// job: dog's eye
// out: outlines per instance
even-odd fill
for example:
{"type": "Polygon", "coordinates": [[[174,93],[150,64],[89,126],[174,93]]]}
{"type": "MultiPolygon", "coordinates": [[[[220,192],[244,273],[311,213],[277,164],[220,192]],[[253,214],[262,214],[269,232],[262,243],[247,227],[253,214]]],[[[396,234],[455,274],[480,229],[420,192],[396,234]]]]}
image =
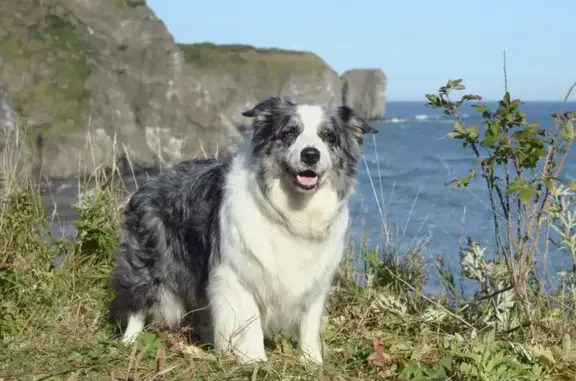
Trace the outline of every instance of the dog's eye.
{"type": "Polygon", "coordinates": [[[296,129],[294,128],[284,130],[281,134],[280,137],[283,141],[289,141],[294,139],[296,135],[296,129]]]}
{"type": "Polygon", "coordinates": [[[323,140],[332,145],[335,144],[336,144],[337,140],[335,133],[329,130],[326,130],[322,132],[321,137],[323,140]]]}

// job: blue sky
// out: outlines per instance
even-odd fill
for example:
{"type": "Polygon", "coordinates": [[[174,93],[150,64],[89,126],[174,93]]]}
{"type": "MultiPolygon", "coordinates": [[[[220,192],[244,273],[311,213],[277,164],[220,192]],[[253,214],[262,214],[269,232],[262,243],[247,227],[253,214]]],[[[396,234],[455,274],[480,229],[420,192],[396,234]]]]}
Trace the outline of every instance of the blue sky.
{"type": "Polygon", "coordinates": [[[569,87],[576,79],[576,51],[574,45],[576,5],[575,0],[522,0],[444,1],[406,0],[402,1],[370,0],[347,1],[341,0],[293,0],[283,1],[261,0],[148,0],[148,4],[163,21],[178,42],[244,43],[262,47],[274,47],[312,51],[318,54],[340,74],[347,69],[358,67],[381,67],[388,76],[388,100],[423,100],[425,93],[433,92],[450,78],[463,78],[469,90],[491,100],[500,98],[503,92],[502,54],[506,49],[509,86],[512,96],[527,100],[562,100],[569,87]]]}

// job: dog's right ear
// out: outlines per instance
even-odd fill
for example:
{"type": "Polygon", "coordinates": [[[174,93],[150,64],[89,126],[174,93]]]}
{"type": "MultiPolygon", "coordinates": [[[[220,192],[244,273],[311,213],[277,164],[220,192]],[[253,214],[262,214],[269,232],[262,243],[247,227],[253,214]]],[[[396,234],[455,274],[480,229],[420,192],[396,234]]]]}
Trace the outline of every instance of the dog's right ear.
{"type": "Polygon", "coordinates": [[[360,130],[364,134],[372,133],[375,134],[379,133],[379,130],[370,125],[364,118],[359,117],[353,109],[345,105],[343,105],[338,108],[339,115],[342,120],[349,125],[354,127],[360,130]]]}
{"type": "Polygon", "coordinates": [[[265,112],[271,112],[279,108],[282,104],[289,105],[294,105],[293,101],[289,98],[285,97],[274,96],[276,97],[269,97],[265,99],[252,108],[243,112],[242,114],[243,116],[253,118],[258,116],[265,112]]]}

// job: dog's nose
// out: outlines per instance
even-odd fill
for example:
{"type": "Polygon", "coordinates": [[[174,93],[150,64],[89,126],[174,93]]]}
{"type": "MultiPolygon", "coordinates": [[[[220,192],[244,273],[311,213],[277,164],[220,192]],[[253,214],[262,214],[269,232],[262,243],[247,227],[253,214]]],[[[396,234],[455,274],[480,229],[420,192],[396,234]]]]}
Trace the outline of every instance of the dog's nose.
{"type": "Polygon", "coordinates": [[[320,157],[320,152],[317,148],[311,147],[306,147],[308,148],[304,148],[301,152],[301,161],[306,164],[309,165],[313,165],[317,163],[319,161],[320,157]]]}

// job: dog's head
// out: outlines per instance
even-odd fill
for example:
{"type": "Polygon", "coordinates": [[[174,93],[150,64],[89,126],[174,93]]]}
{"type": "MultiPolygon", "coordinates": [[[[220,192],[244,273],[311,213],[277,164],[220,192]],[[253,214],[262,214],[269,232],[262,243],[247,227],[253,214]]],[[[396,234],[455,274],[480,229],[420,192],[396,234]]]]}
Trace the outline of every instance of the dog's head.
{"type": "Polygon", "coordinates": [[[364,135],[368,133],[378,133],[376,129],[367,124],[365,120],[356,115],[353,109],[343,106],[331,109],[309,104],[298,104],[285,97],[269,97],[241,115],[252,118],[253,133],[252,137],[253,157],[259,165],[262,179],[279,178],[297,192],[312,192],[329,183],[343,195],[347,193],[352,184],[356,169],[357,163],[360,158],[364,135]]]}

